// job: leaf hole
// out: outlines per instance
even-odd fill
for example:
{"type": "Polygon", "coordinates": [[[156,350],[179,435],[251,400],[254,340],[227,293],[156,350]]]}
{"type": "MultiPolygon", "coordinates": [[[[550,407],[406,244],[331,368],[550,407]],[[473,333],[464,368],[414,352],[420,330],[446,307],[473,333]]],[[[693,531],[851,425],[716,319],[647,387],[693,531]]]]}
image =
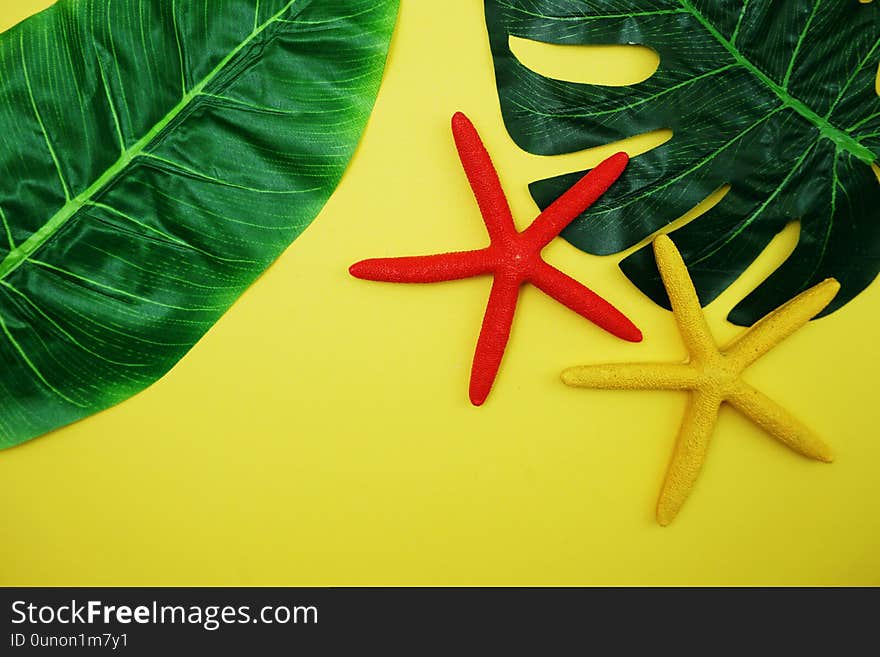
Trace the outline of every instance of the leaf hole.
{"type": "Polygon", "coordinates": [[[785,262],[793,253],[800,239],[801,223],[798,219],[787,223],[785,227],[773,237],[766,247],[736,280],[716,301],[723,308],[730,308],[750,294],[785,262]]]}
{"type": "Polygon", "coordinates": [[[659,55],[653,49],[640,45],[567,45],[551,44],[510,36],[509,44],[514,56],[527,68],[548,78],[569,82],[610,86],[629,86],[645,81],[657,71],[660,61],[659,55]]]}
{"type": "Polygon", "coordinates": [[[720,187],[710,194],[685,214],[671,221],[658,230],[641,241],[628,249],[623,253],[624,259],[633,253],[652,243],[658,235],[671,233],[683,227],[687,224],[705,214],[723,200],[731,188],[731,184],[725,184],[720,187]]]}
{"type": "Polygon", "coordinates": [[[618,152],[626,152],[631,159],[661,146],[673,138],[673,130],[664,128],[650,131],[598,146],[563,154],[548,156],[530,156],[524,160],[524,176],[532,180],[539,180],[569,174],[573,172],[592,168],[606,158],[618,152]]]}

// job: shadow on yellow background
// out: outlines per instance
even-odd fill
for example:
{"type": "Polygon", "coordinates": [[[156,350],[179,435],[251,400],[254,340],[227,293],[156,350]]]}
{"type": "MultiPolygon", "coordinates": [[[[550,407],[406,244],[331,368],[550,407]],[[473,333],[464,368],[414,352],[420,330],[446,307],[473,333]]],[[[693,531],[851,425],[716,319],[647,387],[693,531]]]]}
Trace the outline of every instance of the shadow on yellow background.
{"type": "MultiPolygon", "coordinates": [[[[482,222],[456,158],[448,125],[455,110],[472,117],[493,155],[521,226],[538,214],[525,186],[531,180],[594,165],[616,146],[553,158],[532,157],[513,145],[501,122],[480,1],[438,3],[404,0],[383,90],[363,143],[339,190],[315,223],[171,374],[145,393],[105,413],[0,455],[0,585],[646,584],[880,584],[880,443],[876,394],[880,287],[874,286],[837,314],[809,325],[750,370],[747,378],[824,436],[838,455],[832,466],[812,462],[788,451],[729,409],[724,409],[701,479],[676,523],[662,530],[654,521],[654,506],[686,400],[681,394],[597,392],[567,389],[558,374],[569,365],[622,360],[667,360],[684,355],[671,315],[649,302],[620,274],[616,258],[588,257],[559,239],[547,251],[550,260],[615,303],[646,331],[641,346],[616,340],[531,288],[525,290],[501,374],[486,407],[476,410],[467,402],[468,369],[490,283],[488,279],[427,286],[399,286],[355,281],[346,268],[359,258],[477,247],[487,242],[482,222]]],[[[739,333],[723,317],[791,248],[793,229],[775,241],[754,268],[707,310],[720,341],[739,333]]],[[[620,83],[649,74],[655,63],[647,53],[610,51],[583,54],[602,82],[620,83]]],[[[50,3],[45,0],[7,0],[0,11],[3,28],[50,3]]],[[[625,143],[633,155],[670,136],[660,133],[625,143]]],[[[570,65],[546,51],[527,54],[556,69],[570,65]]]]}

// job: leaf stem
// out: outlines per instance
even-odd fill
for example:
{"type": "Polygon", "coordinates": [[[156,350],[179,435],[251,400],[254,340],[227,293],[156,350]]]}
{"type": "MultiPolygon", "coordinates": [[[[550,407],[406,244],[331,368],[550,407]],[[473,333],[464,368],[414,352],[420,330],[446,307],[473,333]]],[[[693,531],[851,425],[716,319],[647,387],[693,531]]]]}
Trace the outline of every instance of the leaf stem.
{"type": "Polygon", "coordinates": [[[682,7],[694,16],[715,39],[727,50],[737,63],[752,74],[778,96],[785,106],[795,111],[815,126],[823,137],[832,141],[841,149],[847,151],[866,164],[873,164],[877,158],[873,152],[854,137],[837,127],[810,108],[807,104],[790,94],[784,87],[777,83],[762,71],[752,62],[732,43],[723,36],[720,32],[693,4],[691,0],[679,0],[682,7]]]}
{"type": "Polygon", "coordinates": [[[0,263],[0,280],[4,279],[30,258],[33,254],[37,250],[85,205],[91,201],[125,170],[134,159],[143,154],[148,146],[201,95],[204,89],[217,78],[235,57],[252,43],[271,24],[280,21],[282,15],[300,0],[289,0],[281,10],[255,29],[217,64],[200,82],[183,95],[179,102],[140,139],[129,148],[123,151],[118,160],[107,169],[91,185],[76,196],[70,199],[44,224],[16,248],[8,253],[0,263]]]}

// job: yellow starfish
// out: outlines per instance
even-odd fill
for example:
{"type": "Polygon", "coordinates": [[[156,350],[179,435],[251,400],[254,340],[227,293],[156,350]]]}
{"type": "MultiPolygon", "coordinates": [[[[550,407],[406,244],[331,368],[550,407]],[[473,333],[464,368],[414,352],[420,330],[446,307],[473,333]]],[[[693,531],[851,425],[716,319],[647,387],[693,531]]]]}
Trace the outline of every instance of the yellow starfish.
{"type": "Polygon", "coordinates": [[[675,518],[690,493],[700,471],[722,402],[729,403],[786,446],[808,457],[830,463],[833,457],[830,447],[774,401],[741,379],[743,371],[819,313],[832,301],[841,287],[835,279],[828,279],[801,294],[765,317],[724,349],[719,349],[711,335],[687,269],[671,238],[660,236],[654,242],[654,253],[681,335],[690,355],[689,360],[681,364],[658,363],[597,365],[569,368],[562,373],[562,380],[569,386],[596,389],[673,390],[691,391],[689,403],[657,506],[657,521],[665,527],[675,518]]]}

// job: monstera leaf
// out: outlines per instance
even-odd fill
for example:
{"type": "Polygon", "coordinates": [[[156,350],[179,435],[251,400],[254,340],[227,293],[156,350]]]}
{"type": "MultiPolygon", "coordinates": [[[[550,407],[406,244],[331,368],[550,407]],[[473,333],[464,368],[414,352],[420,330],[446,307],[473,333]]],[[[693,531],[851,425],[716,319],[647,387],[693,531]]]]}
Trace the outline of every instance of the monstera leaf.
{"type": "Polygon", "coordinates": [[[398,0],[75,0],[64,0],[0,36],[0,239],[0,446],[8,447],[103,409],[139,392],[169,370],[313,219],[336,186],[355,149],[375,99],[397,10],[398,0]]]}
{"type": "MultiPolygon", "coordinates": [[[[793,253],[771,276],[732,311],[730,321],[746,325],[825,277],[837,277],[843,289],[826,312],[839,308],[870,284],[880,268],[880,186],[871,166],[880,154],[880,101],[874,88],[880,57],[880,3],[839,0],[485,0],[486,14],[504,120],[512,137],[524,150],[543,155],[568,153],[653,130],[671,127],[675,136],[665,144],[634,161],[617,186],[563,234],[572,243],[588,253],[606,255],[623,251],[661,229],[727,183],[732,189],[715,209],[673,233],[705,305],[733,282],[789,220],[800,220],[800,239],[793,253]],[[549,79],[522,65],[511,51],[510,36],[554,44],[643,44],[660,54],[659,70],[645,82],[627,87],[607,87],[549,79]]],[[[623,272],[658,303],[668,304],[650,252],[643,248],[621,262],[623,272]]],[[[544,208],[583,173],[534,182],[531,189],[538,204],[544,208]]]]}

